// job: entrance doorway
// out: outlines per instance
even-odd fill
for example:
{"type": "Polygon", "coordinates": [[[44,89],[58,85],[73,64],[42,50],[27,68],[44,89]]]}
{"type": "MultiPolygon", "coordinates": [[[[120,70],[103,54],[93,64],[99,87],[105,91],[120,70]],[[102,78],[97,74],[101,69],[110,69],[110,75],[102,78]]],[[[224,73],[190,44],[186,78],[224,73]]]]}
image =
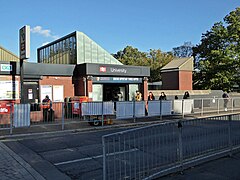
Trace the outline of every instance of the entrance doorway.
{"type": "Polygon", "coordinates": [[[127,88],[125,87],[128,85],[124,84],[103,84],[103,101],[125,101],[127,100],[126,96],[127,92],[126,93],[127,88]]]}

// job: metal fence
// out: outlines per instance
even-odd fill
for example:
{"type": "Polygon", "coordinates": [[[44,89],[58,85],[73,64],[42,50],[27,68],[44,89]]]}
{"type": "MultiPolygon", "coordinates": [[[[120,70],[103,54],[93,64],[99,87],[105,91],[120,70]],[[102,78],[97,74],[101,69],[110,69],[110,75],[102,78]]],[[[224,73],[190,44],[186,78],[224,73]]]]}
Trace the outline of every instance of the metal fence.
{"type": "Polygon", "coordinates": [[[240,148],[240,114],[233,114],[235,115],[216,116],[218,117],[189,120],[185,120],[169,123],[163,123],[124,131],[112,134],[106,135],[102,137],[103,151],[103,174],[104,180],[111,179],[150,179],[165,175],[171,172],[180,171],[194,164],[218,157],[223,156],[227,153],[231,155],[232,150],[240,148]]]}
{"type": "Polygon", "coordinates": [[[44,110],[41,103],[37,104],[24,105],[14,104],[0,103],[0,130],[10,129],[10,133],[12,133],[12,129],[24,126],[26,127],[45,124],[58,126],[57,130],[62,130],[66,129],[66,125],[72,125],[72,127],[79,128],[90,125],[101,125],[117,123],[127,123],[130,121],[123,121],[126,119],[130,119],[133,123],[149,117],[156,117],[161,119],[163,116],[180,115],[183,117],[188,114],[201,116],[205,114],[220,114],[225,111],[233,113],[240,110],[240,98],[235,98],[229,99],[225,108],[224,105],[224,99],[220,98],[213,98],[211,99],[188,99],[184,100],[150,101],[119,101],[115,102],[111,101],[105,102],[71,102],[67,103],[63,102],[52,102],[52,109],[44,110]],[[16,113],[25,114],[25,116],[18,116],[16,113]]]}

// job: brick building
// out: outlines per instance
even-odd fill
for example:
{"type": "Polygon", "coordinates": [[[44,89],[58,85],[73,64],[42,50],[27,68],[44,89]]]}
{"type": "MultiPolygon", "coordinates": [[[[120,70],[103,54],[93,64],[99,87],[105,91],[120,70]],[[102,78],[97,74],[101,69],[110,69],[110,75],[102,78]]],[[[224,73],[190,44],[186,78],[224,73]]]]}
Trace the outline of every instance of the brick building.
{"type": "MultiPolygon", "coordinates": [[[[128,66],[124,65],[116,59],[99,45],[84,34],[76,31],[37,49],[38,57],[38,63],[34,63],[24,62],[24,78],[23,87],[24,103],[36,103],[41,102],[45,95],[49,95],[53,102],[62,102],[65,98],[75,96],[88,96],[89,99],[95,101],[106,101],[113,100],[114,92],[120,92],[122,96],[121,100],[132,100],[137,89],[141,91],[145,100],[147,99],[148,88],[147,90],[147,81],[150,74],[150,67],[134,66],[128,66]]],[[[19,62],[14,62],[9,59],[6,61],[3,57],[0,61],[0,65],[5,68],[0,70],[0,82],[3,86],[0,90],[0,100],[14,100],[18,102],[20,101],[20,67],[19,62]]]]}
{"type": "Polygon", "coordinates": [[[168,63],[168,64],[161,69],[162,83],[162,89],[167,90],[192,90],[192,82],[193,62],[193,58],[191,57],[189,58],[177,58],[168,63]]]}

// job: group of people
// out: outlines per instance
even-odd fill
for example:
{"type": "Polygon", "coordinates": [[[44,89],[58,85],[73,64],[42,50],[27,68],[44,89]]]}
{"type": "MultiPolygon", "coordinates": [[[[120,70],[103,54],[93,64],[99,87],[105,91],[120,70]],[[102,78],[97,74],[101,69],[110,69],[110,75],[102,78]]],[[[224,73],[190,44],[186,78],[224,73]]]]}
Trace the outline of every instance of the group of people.
{"type": "MultiPolygon", "coordinates": [[[[162,93],[159,95],[159,100],[167,100],[167,97],[165,93],[164,92],[160,92],[162,93]]],[[[148,98],[148,102],[149,101],[155,100],[155,97],[152,92],[149,92],[148,98]]],[[[189,99],[190,97],[190,95],[188,91],[186,91],[183,96],[183,99],[189,99]]],[[[176,94],[175,99],[178,99],[178,97],[176,94]]]]}

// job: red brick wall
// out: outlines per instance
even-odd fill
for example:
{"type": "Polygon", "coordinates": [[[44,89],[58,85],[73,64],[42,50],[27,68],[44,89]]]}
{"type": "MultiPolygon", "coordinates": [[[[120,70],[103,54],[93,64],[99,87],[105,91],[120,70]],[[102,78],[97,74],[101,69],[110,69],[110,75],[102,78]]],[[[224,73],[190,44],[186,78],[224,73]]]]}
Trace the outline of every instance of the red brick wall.
{"type": "Polygon", "coordinates": [[[179,80],[179,75],[178,71],[173,71],[175,72],[164,72],[161,74],[162,78],[162,89],[169,90],[178,90],[179,88],[179,83],[178,78],[179,80]]]}
{"type": "Polygon", "coordinates": [[[39,81],[39,86],[44,85],[63,85],[64,87],[64,98],[67,97],[75,96],[74,95],[74,84],[72,82],[72,77],[67,77],[51,76],[43,76],[43,79],[39,81]]]}
{"type": "Polygon", "coordinates": [[[190,71],[180,71],[179,74],[179,90],[192,90],[192,72],[190,71]]]}
{"type": "Polygon", "coordinates": [[[147,100],[148,98],[148,82],[149,81],[145,80],[143,82],[143,100],[147,100]]]}
{"type": "MultiPolygon", "coordinates": [[[[88,79],[87,82],[87,96],[89,96],[89,93],[92,93],[92,84],[93,84],[91,79],[88,79]]],[[[93,98],[89,98],[90,102],[92,99],[93,98]]]]}
{"type": "Polygon", "coordinates": [[[84,82],[82,77],[78,77],[80,78],[74,78],[73,82],[74,84],[74,90],[75,96],[84,96],[84,82]]]}

